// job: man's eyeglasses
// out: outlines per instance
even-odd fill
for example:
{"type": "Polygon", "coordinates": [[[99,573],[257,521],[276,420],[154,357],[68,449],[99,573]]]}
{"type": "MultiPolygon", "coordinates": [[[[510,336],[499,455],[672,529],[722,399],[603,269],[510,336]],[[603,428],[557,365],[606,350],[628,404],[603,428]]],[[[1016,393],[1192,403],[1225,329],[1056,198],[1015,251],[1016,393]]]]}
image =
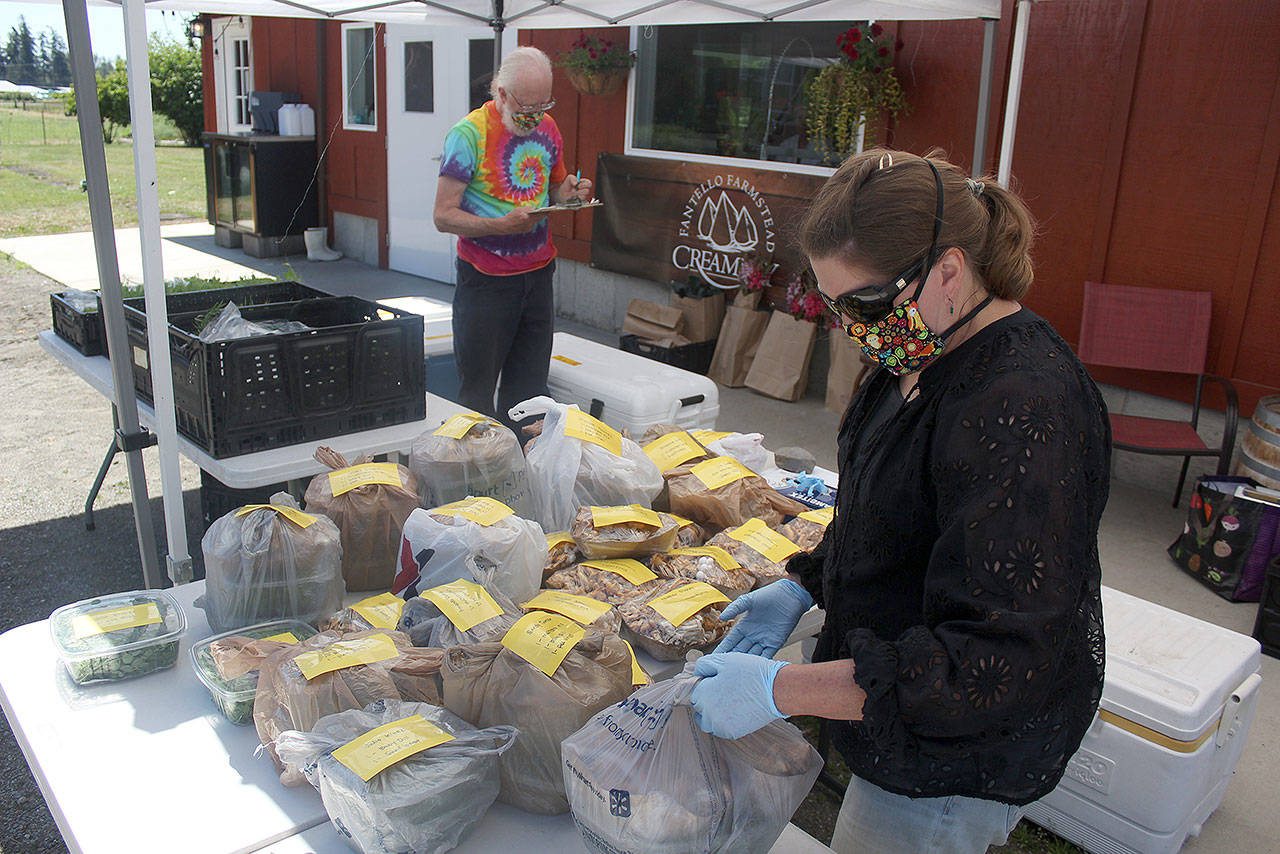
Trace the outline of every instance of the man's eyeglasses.
{"type": "Polygon", "coordinates": [[[503,90],[508,95],[518,108],[515,112],[519,114],[531,115],[546,112],[554,108],[557,102],[553,99],[543,104],[528,106],[523,105],[515,95],[505,89],[503,90]]]}

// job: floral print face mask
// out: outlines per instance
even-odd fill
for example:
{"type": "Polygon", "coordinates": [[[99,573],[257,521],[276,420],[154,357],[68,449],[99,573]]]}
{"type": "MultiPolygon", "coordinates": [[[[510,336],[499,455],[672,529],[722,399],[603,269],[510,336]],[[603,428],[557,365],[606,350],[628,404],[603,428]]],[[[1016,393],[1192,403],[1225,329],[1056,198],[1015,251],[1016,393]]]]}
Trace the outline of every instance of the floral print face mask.
{"type": "Polygon", "coordinates": [[[923,320],[916,300],[923,288],[923,278],[915,296],[894,307],[885,317],[872,322],[854,322],[844,326],[845,333],[856,342],[868,357],[894,375],[899,376],[920,371],[942,354],[946,339],[983,309],[994,298],[990,294],[972,310],[939,335],[933,332],[923,320]]]}

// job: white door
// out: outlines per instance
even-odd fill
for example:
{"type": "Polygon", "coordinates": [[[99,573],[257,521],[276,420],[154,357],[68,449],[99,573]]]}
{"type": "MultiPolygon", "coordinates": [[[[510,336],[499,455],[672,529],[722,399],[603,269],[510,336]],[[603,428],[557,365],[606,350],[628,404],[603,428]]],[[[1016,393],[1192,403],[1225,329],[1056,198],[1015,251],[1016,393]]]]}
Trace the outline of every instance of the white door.
{"type": "Polygon", "coordinates": [[[252,124],[249,103],[253,78],[250,27],[246,18],[239,16],[232,18],[212,18],[215,95],[217,131],[221,133],[250,132],[252,124]]]}
{"type": "Polygon", "coordinates": [[[487,28],[387,25],[387,42],[389,267],[454,285],[456,277],[454,264],[455,236],[438,232],[431,221],[444,138],[450,128],[472,109],[473,99],[484,98],[492,68],[492,30],[487,28]]]}

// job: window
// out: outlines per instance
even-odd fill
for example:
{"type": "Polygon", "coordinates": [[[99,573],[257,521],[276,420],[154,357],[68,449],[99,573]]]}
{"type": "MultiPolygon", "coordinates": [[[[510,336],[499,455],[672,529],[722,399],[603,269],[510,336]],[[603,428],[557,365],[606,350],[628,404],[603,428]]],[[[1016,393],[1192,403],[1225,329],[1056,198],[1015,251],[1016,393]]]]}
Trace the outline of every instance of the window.
{"type": "Polygon", "coordinates": [[[471,39],[469,46],[470,109],[474,110],[483,106],[491,97],[491,84],[493,72],[494,39],[471,39]]]}
{"type": "Polygon", "coordinates": [[[764,23],[699,26],[659,26],[637,30],[637,53],[632,110],[631,150],[700,155],[711,161],[730,158],[820,166],[821,158],[809,147],[803,118],[803,90],[806,79],[837,56],[836,37],[841,27],[831,23],[764,23]]]}
{"type": "Polygon", "coordinates": [[[434,113],[433,43],[429,41],[417,41],[404,43],[404,69],[405,95],[404,112],[434,113]]]}
{"type": "Polygon", "coordinates": [[[376,130],[375,31],[373,25],[344,25],[342,43],[343,57],[344,125],[347,129],[376,130]]]}
{"type": "Polygon", "coordinates": [[[233,124],[241,126],[248,126],[252,124],[249,102],[250,93],[252,88],[250,54],[250,43],[248,38],[236,38],[231,41],[232,66],[230,70],[232,87],[231,104],[233,124]]]}

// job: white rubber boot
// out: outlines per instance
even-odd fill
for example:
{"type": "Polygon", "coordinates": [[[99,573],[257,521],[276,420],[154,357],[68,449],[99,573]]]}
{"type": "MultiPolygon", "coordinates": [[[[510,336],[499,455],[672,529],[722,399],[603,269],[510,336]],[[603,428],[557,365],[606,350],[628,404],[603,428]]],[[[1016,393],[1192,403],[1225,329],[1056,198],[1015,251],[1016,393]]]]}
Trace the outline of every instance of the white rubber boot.
{"type": "Polygon", "coordinates": [[[333,261],[343,258],[343,253],[330,249],[327,245],[327,228],[322,227],[304,229],[304,240],[309,261],[333,261]]]}

